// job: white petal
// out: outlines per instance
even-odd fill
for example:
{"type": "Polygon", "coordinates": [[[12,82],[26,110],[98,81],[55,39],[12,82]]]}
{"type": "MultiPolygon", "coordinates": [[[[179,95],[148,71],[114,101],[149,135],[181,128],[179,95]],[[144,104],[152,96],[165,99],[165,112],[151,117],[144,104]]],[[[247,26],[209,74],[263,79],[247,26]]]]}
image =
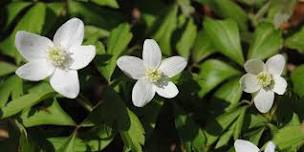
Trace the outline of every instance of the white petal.
{"type": "Polygon", "coordinates": [[[144,73],[145,69],[143,64],[143,60],[139,58],[131,56],[122,56],[117,60],[117,64],[118,66],[125,74],[134,79],[139,79],[144,77],[144,73]]]}
{"type": "Polygon", "coordinates": [[[254,95],[254,103],[257,109],[262,113],[267,113],[271,108],[273,104],[274,100],[274,92],[271,90],[267,90],[267,91],[263,89],[262,88],[259,92],[254,95]]]}
{"type": "Polygon", "coordinates": [[[143,50],[143,60],[145,67],[150,68],[155,68],[159,66],[161,61],[161,59],[162,57],[160,48],[155,40],[151,39],[147,39],[144,41],[143,50]]]}
{"type": "Polygon", "coordinates": [[[250,59],[252,60],[248,60],[244,65],[245,71],[252,74],[259,74],[259,73],[264,71],[265,67],[265,66],[264,62],[258,59],[250,59]]]}
{"type": "Polygon", "coordinates": [[[287,83],[285,79],[280,76],[276,75],[274,76],[273,77],[274,81],[274,85],[272,90],[276,93],[280,95],[283,95],[285,92],[287,87],[287,83]]]}
{"type": "Polygon", "coordinates": [[[179,92],[177,87],[176,86],[173,82],[169,81],[170,82],[165,82],[165,83],[159,86],[160,85],[155,85],[155,89],[158,94],[159,95],[165,98],[172,98],[176,96],[179,92]]]}
{"type": "Polygon", "coordinates": [[[89,46],[80,46],[71,48],[70,51],[72,53],[71,57],[73,60],[73,61],[70,67],[71,69],[75,69],[76,70],[81,69],[85,67],[92,61],[95,56],[96,52],[95,50],[95,46],[91,45],[87,45],[89,46]]]}
{"type": "Polygon", "coordinates": [[[274,143],[270,141],[270,143],[269,141],[266,147],[264,152],[275,152],[275,147],[276,147],[274,143]]]}
{"type": "Polygon", "coordinates": [[[187,60],[185,58],[178,56],[172,56],[174,57],[170,57],[163,60],[159,68],[159,70],[161,70],[166,76],[171,77],[172,77],[183,71],[187,64],[187,60]]]}
{"type": "Polygon", "coordinates": [[[54,90],[60,94],[68,98],[75,98],[78,96],[80,89],[79,83],[78,74],[76,70],[71,70],[67,71],[57,68],[54,73],[51,77],[50,79],[50,83],[54,90]]]}
{"type": "Polygon", "coordinates": [[[244,140],[241,140],[239,139],[235,141],[234,145],[236,152],[259,152],[260,150],[257,146],[248,141],[244,140]]]}
{"type": "Polygon", "coordinates": [[[148,81],[143,79],[139,79],[135,84],[132,91],[132,100],[134,105],[138,107],[142,107],[144,106],[152,100],[155,94],[155,90],[153,85],[148,81]]]}
{"type": "Polygon", "coordinates": [[[29,80],[32,81],[37,81],[42,80],[46,78],[52,74],[54,72],[55,68],[54,66],[45,59],[39,59],[41,60],[37,60],[31,61],[28,63],[22,66],[16,70],[16,74],[23,79],[29,80]]]}
{"type": "Polygon", "coordinates": [[[261,90],[261,86],[258,83],[258,81],[256,75],[255,75],[248,73],[244,75],[243,75],[240,80],[240,83],[242,88],[244,92],[249,93],[253,93],[259,90],[260,88],[261,90]]]}
{"type": "Polygon", "coordinates": [[[76,18],[72,18],[63,24],[56,32],[53,39],[54,43],[58,46],[60,46],[64,48],[64,49],[68,49],[72,46],[80,46],[83,40],[84,34],[84,25],[82,21],[80,19],[76,18]]]}
{"type": "Polygon", "coordinates": [[[283,56],[279,54],[277,55],[276,55],[268,59],[266,63],[267,68],[268,72],[274,75],[281,75],[284,69],[285,63],[286,62],[284,56],[283,56]]]}
{"type": "Polygon", "coordinates": [[[35,34],[23,31],[19,31],[21,32],[17,32],[15,39],[15,44],[17,49],[24,58],[28,61],[29,61],[46,57],[48,49],[52,47],[53,47],[53,45],[52,41],[45,37],[35,34]]]}

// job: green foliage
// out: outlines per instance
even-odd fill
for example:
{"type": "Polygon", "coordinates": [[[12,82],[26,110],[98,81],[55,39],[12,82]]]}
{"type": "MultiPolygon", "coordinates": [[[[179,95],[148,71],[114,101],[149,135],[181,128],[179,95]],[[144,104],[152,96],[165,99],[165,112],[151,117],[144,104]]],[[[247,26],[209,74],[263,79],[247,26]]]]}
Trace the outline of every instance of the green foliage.
{"type": "Polygon", "coordinates": [[[234,140],[245,139],[264,149],[267,142],[272,141],[277,145],[276,152],[304,152],[303,98],[304,94],[304,65],[303,61],[304,41],[304,29],[301,18],[293,15],[294,9],[301,6],[297,0],[142,0],[69,0],[65,1],[53,0],[6,0],[0,2],[2,8],[0,12],[0,151],[16,152],[85,152],[108,151],[141,152],[146,151],[217,152],[234,152],[234,140]],[[80,86],[80,94],[74,99],[68,99],[55,92],[49,83],[49,78],[38,82],[23,80],[16,75],[15,70],[27,62],[21,56],[15,45],[15,36],[18,31],[26,31],[44,36],[52,40],[56,31],[65,21],[76,16],[83,21],[85,31],[83,45],[94,45],[96,49],[96,56],[88,66],[78,71],[80,86]],[[132,102],[132,91],[135,81],[126,77],[116,65],[119,57],[127,54],[141,58],[144,39],[155,39],[161,49],[163,58],[179,55],[187,59],[187,66],[183,72],[172,78],[179,91],[176,97],[168,99],[156,94],[152,101],[143,107],[136,107],[132,102]],[[287,91],[282,95],[275,95],[274,104],[269,112],[265,114],[259,113],[249,93],[243,93],[239,80],[245,72],[243,66],[246,60],[258,58],[264,61],[273,55],[281,53],[286,57],[287,65],[282,75],[288,82],[287,91]]]}

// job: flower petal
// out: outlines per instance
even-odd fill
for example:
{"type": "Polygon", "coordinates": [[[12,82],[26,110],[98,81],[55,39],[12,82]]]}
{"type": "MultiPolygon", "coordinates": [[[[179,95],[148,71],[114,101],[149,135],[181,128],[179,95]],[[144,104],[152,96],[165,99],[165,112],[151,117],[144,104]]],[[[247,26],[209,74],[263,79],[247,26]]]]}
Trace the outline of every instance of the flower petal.
{"type": "Polygon", "coordinates": [[[273,142],[269,141],[271,142],[268,142],[264,152],[275,152],[275,148],[276,146],[273,142]]]}
{"type": "Polygon", "coordinates": [[[248,60],[244,65],[245,71],[252,74],[256,74],[254,75],[261,73],[259,72],[263,72],[265,68],[265,66],[264,62],[258,59],[250,59],[252,60],[248,60]]]}
{"type": "Polygon", "coordinates": [[[258,83],[258,81],[256,75],[255,75],[248,73],[244,75],[243,75],[240,80],[240,83],[242,88],[244,92],[249,93],[253,93],[259,90],[260,88],[261,90],[261,86],[258,83]]]}
{"type": "Polygon", "coordinates": [[[162,55],[161,56],[161,51],[156,41],[152,39],[147,39],[144,41],[143,48],[143,60],[145,67],[150,68],[155,68],[159,66],[161,61],[162,55]]]}
{"type": "Polygon", "coordinates": [[[155,85],[155,89],[158,94],[159,95],[165,98],[172,98],[176,96],[179,92],[177,87],[176,86],[173,82],[169,81],[170,82],[166,82],[166,84],[160,85],[155,85]]]}
{"type": "Polygon", "coordinates": [[[54,72],[55,68],[55,67],[45,59],[39,59],[41,60],[37,60],[31,61],[28,63],[22,66],[16,70],[16,74],[21,78],[26,80],[35,81],[43,80],[44,79],[51,75],[54,72]]]}
{"type": "Polygon", "coordinates": [[[76,18],[72,18],[66,22],[60,27],[59,27],[54,36],[53,40],[56,45],[65,48],[63,49],[68,49],[72,46],[80,46],[82,43],[84,35],[84,25],[82,21],[80,19],[76,18]]]}
{"type": "Polygon", "coordinates": [[[71,50],[70,50],[72,54],[71,57],[73,60],[73,61],[70,67],[71,69],[75,69],[76,70],[81,69],[87,66],[94,58],[96,53],[95,48],[95,46],[91,45],[87,45],[89,46],[80,46],[71,48],[71,50]]]}
{"type": "Polygon", "coordinates": [[[148,81],[143,79],[139,79],[135,84],[132,91],[132,100],[134,105],[138,107],[142,107],[144,106],[152,100],[155,94],[155,90],[153,84],[148,81]]]}
{"type": "Polygon", "coordinates": [[[185,58],[178,56],[172,56],[174,57],[170,57],[163,60],[159,68],[159,70],[161,70],[166,76],[171,77],[172,77],[183,71],[187,64],[187,60],[185,58]]]}
{"type": "Polygon", "coordinates": [[[274,75],[281,75],[284,69],[285,63],[286,62],[284,56],[283,56],[279,54],[277,55],[276,55],[272,57],[267,60],[266,65],[268,72],[274,75]]]}
{"type": "Polygon", "coordinates": [[[70,70],[68,71],[57,68],[54,73],[51,77],[50,79],[50,83],[54,90],[60,94],[68,98],[75,98],[78,96],[80,89],[79,83],[78,74],[76,70],[70,70]]]}
{"type": "Polygon", "coordinates": [[[285,92],[287,87],[287,83],[285,79],[283,77],[277,75],[273,76],[274,84],[274,85],[272,90],[276,93],[280,95],[283,95],[285,92]]]}
{"type": "Polygon", "coordinates": [[[23,31],[18,31],[15,38],[15,44],[17,49],[24,58],[28,61],[29,61],[37,59],[42,59],[40,58],[46,57],[48,49],[51,47],[53,47],[53,45],[52,41],[45,37],[35,34],[23,31]]]}
{"type": "Polygon", "coordinates": [[[117,64],[118,66],[125,74],[134,79],[139,79],[144,77],[144,73],[145,69],[144,67],[143,60],[139,58],[131,56],[122,56],[117,60],[117,64]]]}
{"type": "Polygon", "coordinates": [[[241,140],[239,139],[235,141],[234,145],[236,152],[259,152],[260,150],[257,146],[248,141],[244,140],[241,140]]]}
{"type": "Polygon", "coordinates": [[[267,90],[267,91],[263,89],[262,88],[259,92],[254,95],[254,103],[257,109],[262,113],[267,113],[271,108],[273,104],[274,98],[274,92],[270,90],[267,90]]]}

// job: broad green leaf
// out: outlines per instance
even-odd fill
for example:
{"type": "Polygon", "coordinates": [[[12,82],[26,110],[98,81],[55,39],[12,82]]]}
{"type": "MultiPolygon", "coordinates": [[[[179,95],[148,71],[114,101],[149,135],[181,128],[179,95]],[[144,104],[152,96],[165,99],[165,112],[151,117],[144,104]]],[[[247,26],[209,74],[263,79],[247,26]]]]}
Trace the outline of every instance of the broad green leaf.
{"type": "Polygon", "coordinates": [[[18,68],[14,65],[3,61],[0,61],[0,77],[11,73],[16,72],[14,71],[18,68]]]}
{"type": "Polygon", "coordinates": [[[212,0],[214,1],[210,1],[211,5],[211,7],[215,12],[215,13],[224,18],[229,18],[234,20],[238,25],[242,31],[246,31],[248,27],[247,28],[248,17],[246,13],[242,8],[232,0],[212,0]]]}
{"type": "Polygon", "coordinates": [[[304,87],[303,89],[304,81],[304,65],[302,65],[300,66],[295,69],[294,70],[291,74],[291,79],[293,86],[293,91],[298,95],[302,97],[304,96],[304,87]]]}
{"type": "Polygon", "coordinates": [[[255,58],[262,59],[262,60],[267,58],[279,52],[279,50],[282,46],[283,42],[283,39],[280,31],[275,29],[272,24],[264,22],[265,23],[260,23],[256,29],[255,34],[254,32],[253,40],[250,46],[250,48],[248,54],[248,58],[250,59],[255,58]]]}
{"type": "Polygon", "coordinates": [[[111,31],[111,33],[109,37],[107,45],[106,54],[107,55],[109,59],[106,61],[105,66],[99,65],[98,64],[100,63],[97,63],[98,68],[102,75],[109,81],[111,80],[111,77],[115,69],[116,65],[116,61],[119,56],[124,52],[132,38],[133,35],[132,34],[130,31],[130,26],[127,24],[122,24],[118,26],[118,27],[111,31]]]}
{"type": "Polygon", "coordinates": [[[75,152],[75,148],[74,143],[75,145],[76,132],[73,132],[73,133],[64,143],[57,151],[58,152],[75,152]]]}
{"type": "Polygon", "coordinates": [[[114,8],[119,8],[119,6],[117,2],[115,1],[117,0],[91,0],[92,2],[97,4],[101,6],[108,6],[114,8]]]}
{"type": "Polygon", "coordinates": [[[200,69],[201,70],[196,79],[196,80],[200,86],[199,96],[202,97],[204,96],[210,91],[222,82],[233,76],[239,75],[241,73],[240,72],[227,64],[219,60],[210,59],[201,64],[200,69]]]}
{"type": "Polygon", "coordinates": [[[304,26],[300,29],[300,30],[291,36],[286,39],[285,42],[286,47],[293,49],[295,49],[302,53],[304,52],[304,26]]]}
{"type": "Polygon", "coordinates": [[[215,47],[217,51],[219,51],[223,54],[231,59],[241,65],[244,63],[244,60],[241,46],[239,32],[237,24],[232,20],[217,20],[207,19],[204,23],[204,27],[207,34],[208,34],[209,38],[212,42],[212,46],[214,46],[215,47]]]}
{"type": "Polygon", "coordinates": [[[56,99],[53,100],[50,106],[40,109],[36,110],[32,108],[22,113],[21,118],[23,123],[25,127],[30,127],[42,125],[50,125],[67,126],[71,126],[75,125],[75,123],[71,117],[66,113],[65,112],[58,103],[56,99]]]}
{"type": "Polygon", "coordinates": [[[276,145],[281,149],[286,149],[292,146],[300,145],[304,143],[304,129],[303,125],[298,125],[296,126],[288,126],[283,128],[279,130],[277,134],[275,134],[273,140],[276,145]]]}
{"type": "Polygon", "coordinates": [[[233,133],[233,129],[235,125],[232,125],[228,130],[221,135],[217,143],[216,144],[215,149],[217,149],[227,144],[231,138],[233,133]]]}
{"type": "Polygon", "coordinates": [[[237,77],[233,79],[224,84],[215,92],[214,96],[219,99],[223,100],[229,103],[229,107],[233,107],[238,104],[241,98],[242,92],[242,90],[239,82],[240,78],[241,77],[237,77]]]}
{"type": "Polygon", "coordinates": [[[175,105],[175,126],[178,132],[179,137],[181,141],[181,142],[187,151],[204,151],[205,145],[206,140],[200,127],[193,119],[191,116],[186,113],[177,105],[175,105]]]}
{"type": "Polygon", "coordinates": [[[158,43],[159,44],[163,54],[168,55],[169,55],[172,53],[171,40],[172,35],[174,30],[176,29],[177,19],[177,11],[178,9],[176,5],[169,7],[168,13],[166,14],[162,20],[160,25],[157,26],[159,27],[153,37],[158,43]]]}
{"type": "Polygon", "coordinates": [[[243,107],[238,118],[237,119],[235,123],[233,134],[234,140],[238,139],[240,137],[243,126],[245,120],[246,110],[247,112],[247,107],[243,107]]]}
{"type": "Polygon", "coordinates": [[[180,40],[178,42],[176,46],[177,51],[179,54],[180,55],[186,58],[188,58],[190,54],[190,49],[191,49],[196,37],[197,30],[196,26],[193,21],[194,20],[188,20],[188,22],[184,31],[182,35],[180,40]]]}
{"type": "Polygon", "coordinates": [[[50,84],[43,83],[31,89],[29,93],[25,95],[15,99],[11,101],[5,106],[0,109],[0,119],[6,118],[16,114],[19,112],[36,104],[43,100],[45,98],[52,93],[53,93],[53,89],[48,85],[50,84]]]}
{"type": "Polygon", "coordinates": [[[129,130],[120,130],[119,132],[122,139],[125,145],[125,149],[131,150],[135,152],[142,152],[142,145],[144,145],[145,141],[145,135],[144,137],[145,132],[141,123],[137,116],[132,112],[133,111],[128,110],[128,113],[130,121],[130,125],[128,129],[129,130]]]}
{"type": "Polygon", "coordinates": [[[5,9],[6,9],[7,16],[5,24],[4,29],[6,29],[11,25],[13,21],[22,10],[23,10],[31,4],[30,2],[12,2],[7,5],[5,9]]]}
{"type": "Polygon", "coordinates": [[[198,62],[210,55],[214,53],[215,51],[213,47],[212,46],[211,40],[210,40],[208,35],[207,34],[204,30],[202,30],[197,33],[197,36],[193,45],[192,57],[195,62],[198,62]]]}
{"type": "Polygon", "coordinates": [[[212,120],[207,124],[205,132],[207,139],[207,145],[209,145],[213,144],[232,123],[237,119],[239,115],[242,110],[242,108],[237,108],[239,109],[233,109],[229,111],[224,113],[217,117],[213,120],[212,120]]]}
{"type": "Polygon", "coordinates": [[[250,140],[253,144],[258,145],[260,140],[261,139],[263,134],[265,130],[265,128],[263,127],[261,128],[259,128],[255,130],[251,131],[244,136],[248,136],[249,142],[250,140]]]}
{"type": "Polygon", "coordinates": [[[94,43],[99,40],[99,39],[104,38],[109,36],[109,32],[108,31],[98,27],[94,26],[87,25],[89,26],[85,26],[85,40],[89,42],[86,43],[91,44],[89,43],[94,43]]]}
{"type": "Polygon", "coordinates": [[[13,76],[9,78],[0,86],[0,108],[2,108],[6,104],[9,99],[10,95],[11,96],[13,100],[17,98],[22,95],[23,91],[23,89],[22,80],[16,76],[13,76]]]}
{"type": "Polygon", "coordinates": [[[38,34],[41,33],[45,21],[45,17],[46,7],[44,3],[36,3],[21,19],[16,26],[10,36],[0,43],[0,49],[4,52],[1,52],[5,54],[15,58],[18,64],[21,60],[21,56],[16,49],[14,44],[15,36],[16,33],[21,30],[38,34]],[[35,19],[35,24],[32,23],[32,20],[35,19]]]}

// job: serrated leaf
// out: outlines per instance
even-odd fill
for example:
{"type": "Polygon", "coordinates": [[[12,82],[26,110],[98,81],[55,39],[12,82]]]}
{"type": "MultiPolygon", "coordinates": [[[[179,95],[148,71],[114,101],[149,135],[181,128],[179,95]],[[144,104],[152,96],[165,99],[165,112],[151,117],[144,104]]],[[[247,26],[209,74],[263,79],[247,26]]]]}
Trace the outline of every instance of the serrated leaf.
{"type": "Polygon", "coordinates": [[[16,76],[13,76],[9,78],[0,86],[0,108],[2,108],[6,104],[9,99],[10,95],[11,96],[13,100],[19,97],[23,93],[23,89],[22,80],[16,76]]]}
{"type": "Polygon", "coordinates": [[[130,26],[127,24],[122,24],[118,26],[118,27],[111,31],[111,33],[109,37],[107,45],[106,54],[109,58],[106,62],[105,64],[107,64],[105,66],[101,65],[97,65],[99,70],[104,77],[109,81],[111,80],[111,77],[115,69],[116,65],[116,61],[119,56],[124,52],[132,38],[133,35],[132,34],[130,31],[130,26]]]}
{"type": "Polygon", "coordinates": [[[267,58],[279,52],[279,49],[282,47],[283,39],[280,31],[275,29],[272,24],[266,23],[262,23],[258,25],[254,34],[252,44],[251,42],[250,48],[248,54],[248,58],[250,59],[257,58],[262,60],[267,58]]]}
{"type": "Polygon", "coordinates": [[[190,54],[190,49],[191,49],[196,37],[197,30],[196,26],[193,21],[194,20],[188,20],[186,27],[180,39],[177,43],[176,47],[178,54],[186,58],[188,58],[190,54]]]}
{"type": "Polygon", "coordinates": [[[39,85],[31,89],[33,90],[29,92],[29,93],[16,99],[11,101],[5,106],[0,109],[0,119],[6,118],[16,114],[19,112],[36,104],[43,100],[43,99],[49,95],[54,92],[52,88],[48,85],[50,84],[43,83],[39,85]],[[36,91],[33,91],[34,90],[36,91]]]}
{"type": "Polygon", "coordinates": [[[299,31],[289,37],[285,40],[285,44],[288,48],[295,49],[302,53],[304,52],[304,27],[302,27],[299,31]]]}
{"type": "Polygon", "coordinates": [[[163,54],[168,55],[169,55],[172,53],[171,40],[172,34],[175,29],[176,29],[177,19],[177,10],[178,10],[176,5],[169,7],[168,13],[164,16],[160,25],[158,25],[159,27],[153,37],[158,43],[159,44],[163,54]]]}
{"type": "Polygon", "coordinates": [[[15,36],[16,32],[22,30],[29,32],[36,33],[38,34],[42,32],[43,24],[44,26],[45,17],[46,7],[44,3],[36,3],[21,19],[18,23],[14,29],[14,30],[10,35],[10,36],[0,43],[0,49],[4,52],[1,52],[5,54],[15,58],[18,64],[21,60],[21,56],[16,49],[14,44],[15,36]],[[35,19],[35,24],[32,24],[32,19],[35,19]]]}
{"type": "Polygon", "coordinates": [[[217,20],[207,19],[204,23],[204,28],[209,37],[212,42],[212,46],[218,51],[220,52],[234,61],[241,65],[244,63],[244,59],[243,55],[240,41],[239,30],[237,24],[232,20],[217,20]]]}
{"type": "Polygon", "coordinates": [[[54,99],[51,104],[51,105],[42,109],[40,109],[36,111],[34,109],[30,109],[22,113],[21,118],[23,123],[25,127],[30,127],[42,125],[49,125],[68,126],[72,126],[76,125],[76,124],[70,116],[61,108],[56,99],[54,99]]]}
{"type": "Polygon", "coordinates": [[[276,145],[281,149],[286,149],[292,146],[294,146],[299,145],[304,143],[304,129],[303,125],[299,125],[295,126],[288,126],[283,128],[279,130],[277,134],[275,134],[273,140],[276,145]]]}
{"type": "Polygon", "coordinates": [[[199,96],[202,97],[204,96],[210,91],[222,82],[228,79],[229,78],[240,74],[240,72],[227,64],[219,60],[210,59],[201,64],[200,68],[201,70],[196,79],[196,80],[200,86],[199,96]]]}
{"type": "Polygon", "coordinates": [[[4,29],[6,29],[11,25],[13,21],[21,11],[27,7],[32,3],[28,2],[12,2],[7,5],[5,9],[6,9],[7,16],[5,24],[4,29]]]}
{"type": "Polygon", "coordinates": [[[57,151],[58,152],[75,152],[75,147],[74,145],[76,136],[76,132],[74,132],[64,143],[57,151]]]}
{"type": "Polygon", "coordinates": [[[207,34],[204,30],[202,30],[197,33],[197,36],[193,45],[192,57],[195,62],[199,62],[201,60],[214,53],[215,51],[213,47],[212,48],[212,43],[207,34]]]}

